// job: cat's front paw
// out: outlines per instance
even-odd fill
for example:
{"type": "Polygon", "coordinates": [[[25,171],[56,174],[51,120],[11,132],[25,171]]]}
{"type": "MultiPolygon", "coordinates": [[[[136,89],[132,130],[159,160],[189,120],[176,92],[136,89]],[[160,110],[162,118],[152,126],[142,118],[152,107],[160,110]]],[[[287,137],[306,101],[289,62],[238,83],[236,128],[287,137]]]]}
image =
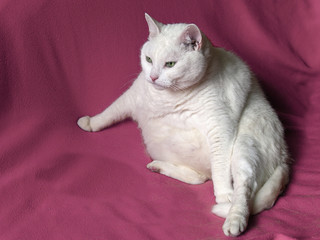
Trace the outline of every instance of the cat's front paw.
{"type": "Polygon", "coordinates": [[[78,126],[82,129],[86,131],[90,131],[91,133],[92,129],[90,125],[90,118],[89,116],[85,116],[80,118],[79,118],[77,122],[78,126]]]}
{"type": "Polygon", "coordinates": [[[224,223],[223,227],[223,231],[226,236],[231,236],[235,237],[239,235],[246,229],[248,220],[247,219],[245,216],[237,215],[233,214],[229,214],[224,223]]]}
{"type": "Polygon", "coordinates": [[[147,164],[147,168],[153,172],[157,173],[161,173],[161,165],[159,161],[152,161],[151,163],[147,164]]]}

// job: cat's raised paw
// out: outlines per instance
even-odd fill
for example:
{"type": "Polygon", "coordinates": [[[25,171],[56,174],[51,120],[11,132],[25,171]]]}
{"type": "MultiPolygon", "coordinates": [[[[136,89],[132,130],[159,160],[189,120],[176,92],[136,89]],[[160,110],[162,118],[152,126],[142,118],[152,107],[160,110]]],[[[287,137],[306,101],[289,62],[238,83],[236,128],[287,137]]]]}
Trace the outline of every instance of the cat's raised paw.
{"type": "Polygon", "coordinates": [[[79,118],[77,122],[78,126],[82,129],[86,131],[92,131],[92,129],[90,125],[90,118],[89,116],[85,116],[80,118],[79,118]]]}
{"type": "Polygon", "coordinates": [[[223,227],[223,231],[226,236],[230,236],[235,237],[239,235],[246,229],[247,225],[247,219],[243,216],[234,216],[232,213],[232,215],[227,217],[224,223],[223,227]]]}

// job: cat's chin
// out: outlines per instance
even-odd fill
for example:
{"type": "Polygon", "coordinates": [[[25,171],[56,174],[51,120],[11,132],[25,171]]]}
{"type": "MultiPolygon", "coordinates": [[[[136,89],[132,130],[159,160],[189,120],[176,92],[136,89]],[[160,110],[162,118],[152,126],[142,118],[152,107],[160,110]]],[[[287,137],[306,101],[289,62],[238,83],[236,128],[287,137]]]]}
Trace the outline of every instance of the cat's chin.
{"type": "Polygon", "coordinates": [[[160,84],[152,83],[153,87],[157,90],[161,90],[159,91],[167,89],[167,87],[159,85],[160,84]]]}

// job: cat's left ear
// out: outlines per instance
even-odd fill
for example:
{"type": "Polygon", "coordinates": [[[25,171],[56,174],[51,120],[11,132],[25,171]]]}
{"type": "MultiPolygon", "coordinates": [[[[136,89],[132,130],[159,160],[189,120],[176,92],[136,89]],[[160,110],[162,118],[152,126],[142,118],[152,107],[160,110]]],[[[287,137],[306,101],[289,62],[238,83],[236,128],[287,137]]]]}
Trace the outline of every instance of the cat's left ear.
{"type": "Polygon", "coordinates": [[[198,27],[194,24],[189,24],[184,30],[180,37],[180,39],[181,43],[182,43],[188,47],[189,47],[194,50],[200,50],[202,45],[202,36],[201,32],[198,27]]]}
{"type": "Polygon", "coordinates": [[[158,22],[147,14],[146,12],[145,14],[145,18],[147,22],[149,29],[149,39],[151,39],[159,35],[161,30],[161,28],[163,24],[162,24],[158,22]]]}

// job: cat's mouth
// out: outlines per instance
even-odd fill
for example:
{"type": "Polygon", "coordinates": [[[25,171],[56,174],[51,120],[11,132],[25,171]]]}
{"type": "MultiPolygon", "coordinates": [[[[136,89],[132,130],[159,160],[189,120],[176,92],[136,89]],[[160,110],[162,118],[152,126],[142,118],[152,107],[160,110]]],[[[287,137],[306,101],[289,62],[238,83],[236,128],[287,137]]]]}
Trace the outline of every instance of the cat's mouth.
{"type": "Polygon", "coordinates": [[[168,87],[165,87],[161,85],[154,83],[153,84],[154,88],[158,90],[163,90],[167,88],[168,87]]]}
{"type": "Polygon", "coordinates": [[[169,88],[169,86],[165,86],[161,84],[160,84],[155,81],[156,82],[150,82],[153,86],[155,89],[159,90],[163,90],[169,88]]]}
{"type": "Polygon", "coordinates": [[[147,81],[157,90],[164,90],[169,89],[175,91],[184,90],[182,89],[181,88],[177,86],[176,81],[163,81],[165,82],[161,81],[147,81]]]}

